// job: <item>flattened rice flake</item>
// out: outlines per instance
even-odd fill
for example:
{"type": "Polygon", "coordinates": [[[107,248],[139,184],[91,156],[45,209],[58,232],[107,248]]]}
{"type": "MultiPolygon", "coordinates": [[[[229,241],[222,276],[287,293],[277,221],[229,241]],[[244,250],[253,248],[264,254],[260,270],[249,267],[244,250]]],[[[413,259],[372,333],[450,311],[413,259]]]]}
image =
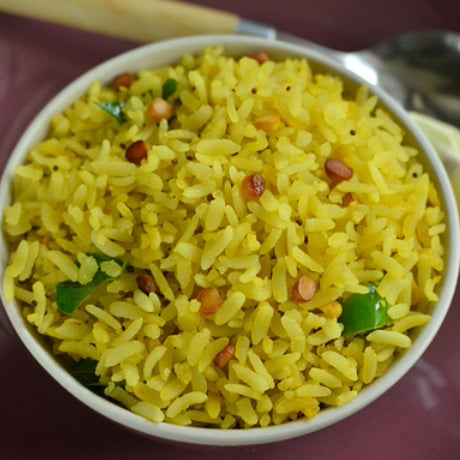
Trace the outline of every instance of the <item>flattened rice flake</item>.
{"type": "Polygon", "coordinates": [[[446,230],[445,215],[435,187],[417,157],[417,151],[404,143],[404,133],[363,86],[350,99],[338,77],[315,73],[304,59],[275,60],[225,56],[223,48],[209,48],[200,56],[186,55],[178,66],[137,72],[123,88],[93,82],[87,94],[52,120],[48,137],[31,150],[24,165],[16,169],[13,201],[4,211],[3,228],[12,245],[3,283],[5,298],[21,302],[26,319],[48,338],[56,354],[69,354],[73,360],[92,359],[105,394],[151,422],[229,428],[277,425],[301,417],[312,418],[324,407],[340,406],[353,400],[362,388],[379,378],[400,352],[412,345],[411,331],[429,322],[429,303],[435,301],[444,268],[443,234],[446,230]],[[366,294],[371,283],[386,300],[391,323],[382,329],[342,338],[341,307],[350,294],[366,294]],[[62,312],[56,304],[55,285],[64,282],[90,288],[100,272],[110,279],[87,296],[72,317],[62,312]],[[293,286],[306,276],[317,288],[305,302],[292,301],[293,286]],[[203,316],[198,292],[217,288],[223,300],[203,316]],[[263,190],[255,199],[245,191],[248,176],[263,179],[263,190]],[[128,147],[138,141],[151,147],[133,162],[125,158],[128,147]],[[117,104],[124,117],[120,125],[99,103],[117,104]],[[173,112],[171,117],[152,118],[154,99],[173,112]],[[156,290],[140,289],[136,279],[142,275],[154,280],[156,290]],[[170,94],[163,93],[168,84],[176,89],[170,94]],[[326,165],[339,164],[341,169],[332,171],[326,165]],[[105,254],[101,262],[93,254],[105,254]],[[112,258],[122,259],[126,268],[112,258]]]}

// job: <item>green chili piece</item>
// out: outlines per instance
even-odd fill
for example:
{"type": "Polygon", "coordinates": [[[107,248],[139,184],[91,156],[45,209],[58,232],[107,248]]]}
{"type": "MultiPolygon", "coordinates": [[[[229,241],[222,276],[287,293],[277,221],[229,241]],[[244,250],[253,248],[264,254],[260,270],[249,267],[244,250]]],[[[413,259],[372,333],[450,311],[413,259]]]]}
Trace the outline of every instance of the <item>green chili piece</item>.
{"type": "Polygon", "coordinates": [[[353,294],[344,301],[342,313],[338,320],[344,325],[343,336],[345,337],[370,331],[384,327],[392,323],[391,318],[387,315],[388,304],[386,300],[378,294],[376,286],[370,285],[368,294],[353,294]]]}
{"type": "Polygon", "coordinates": [[[176,92],[178,84],[177,80],[176,80],[172,78],[168,78],[163,85],[162,90],[162,95],[163,99],[166,99],[170,96],[176,92]]]}
{"type": "Polygon", "coordinates": [[[122,110],[124,106],[124,102],[97,102],[96,104],[103,110],[108,114],[114,118],[120,125],[126,122],[126,118],[122,110]]]}

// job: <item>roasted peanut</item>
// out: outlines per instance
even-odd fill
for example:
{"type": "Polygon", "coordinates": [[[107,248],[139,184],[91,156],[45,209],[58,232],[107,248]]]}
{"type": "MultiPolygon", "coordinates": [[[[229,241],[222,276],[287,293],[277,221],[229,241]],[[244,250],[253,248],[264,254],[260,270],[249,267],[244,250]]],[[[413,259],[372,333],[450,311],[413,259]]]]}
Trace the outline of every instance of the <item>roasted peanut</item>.
{"type": "Polygon", "coordinates": [[[242,194],[245,199],[249,201],[255,201],[259,200],[262,195],[265,191],[266,185],[265,181],[261,175],[257,173],[247,177],[242,181],[241,188],[242,194]]]}
{"type": "Polygon", "coordinates": [[[214,362],[217,367],[222,368],[223,368],[228,365],[228,364],[231,360],[235,354],[236,350],[234,346],[229,344],[217,355],[214,362]]]}
{"type": "Polygon", "coordinates": [[[253,121],[254,126],[258,129],[260,129],[268,133],[276,131],[281,125],[281,118],[277,115],[266,115],[255,118],[253,121]]]}
{"type": "Polygon", "coordinates": [[[325,164],[325,171],[327,175],[334,185],[344,181],[347,181],[351,179],[353,174],[353,170],[340,160],[336,159],[328,159],[325,164]]]}
{"type": "Polygon", "coordinates": [[[249,57],[255,60],[260,64],[262,64],[265,62],[269,61],[270,59],[267,53],[263,52],[257,52],[249,55],[249,57]]]}
{"type": "Polygon", "coordinates": [[[159,293],[159,289],[153,277],[147,274],[141,274],[136,277],[136,281],[139,288],[143,292],[148,295],[153,292],[154,293],[159,293]]]}
{"type": "Polygon", "coordinates": [[[199,310],[201,314],[205,316],[209,316],[213,314],[218,311],[221,306],[223,302],[222,296],[217,288],[208,288],[201,290],[197,296],[197,300],[200,302],[201,306],[199,310]]]}
{"type": "Polygon", "coordinates": [[[124,74],[117,75],[114,79],[112,84],[115,89],[120,89],[118,88],[124,87],[128,88],[134,83],[135,79],[135,78],[132,74],[128,73],[122,73],[124,74]]]}
{"type": "Polygon", "coordinates": [[[172,104],[161,98],[157,98],[150,102],[150,103],[147,107],[147,114],[154,122],[159,123],[162,119],[170,120],[173,115],[173,108],[172,104]]]}
{"type": "Polygon", "coordinates": [[[353,193],[349,192],[344,195],[342,203],[343,203],[343,206],[347,207],[349,206],[353,203],[357,203],[359,202],[357,198],[353,193]]]}
{"type": "Polygon", "coordinates": [[[312,278],[307,275],[302,275],[292,289],[292,300],[297,303],[304,303],[309,301],[313,299],[316,292],[316,282],[312,278]]]}
{"type": "Polygon", "coordinates": [[[136,164],[138,167],[142,161],[148,157],[148,153],[150,146],[146,141],[138,140],[132,144],[128,147],[125,154],[125,158],[130,162],[136,164]]]}

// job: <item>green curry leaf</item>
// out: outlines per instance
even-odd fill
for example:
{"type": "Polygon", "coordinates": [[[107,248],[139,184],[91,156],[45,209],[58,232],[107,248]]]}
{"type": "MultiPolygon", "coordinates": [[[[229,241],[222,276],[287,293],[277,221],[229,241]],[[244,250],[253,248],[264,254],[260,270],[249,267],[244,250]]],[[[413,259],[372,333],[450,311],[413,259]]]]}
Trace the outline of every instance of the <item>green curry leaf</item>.
{"type": "Polygon", "coordinates": [[[108,114],[114,118],[120,125],[126,122],[126,118],[123,112],[123,110],[125,103],[123,102],[96,102],[97,105],[108,114]]]}
{"type": "Polygon", "coordinates": [[[78,282],[68,281],[60,283],[56,286],[56,303],[59,310],[64,313],[71,315],[77,310],[85,299],[95,291],[98,287],[107,282],[114,280],[115,278],[107,274],[101,270],[100,265],[101,262],[113,260],[121,266],[123,272],[127,265],[128,264],[116,258],[112,258],[102,254],[89,254],[96,259],[99,265],[99,268],[91,281],[85,285],[78,282]]]}
{"type": "Polygon", "coordinates": [[[97,361],[88,358],[79,360],[70,370],[71,375],[75,377],[80,383],[87,387],[102,387],[106,386],[99,382],[99,379],[95,373],[95,370],[97,365],[97,361]]]}
{"type": "MultiPolygon", "coordinates": [[[[99,378],[96,374],[96,369],[98,362],[89,358],[84,358],[86,359],[81,359],[73,365],[70,369],[70,374],[80,383],[92,391],[102,396],[104,395],[104,389],[108,386],[105,383],[101,383],[99,378]]],[[[116,385],[124,388],[126,382],[122,381],[123,382],[117,382],[116,385]]]]}

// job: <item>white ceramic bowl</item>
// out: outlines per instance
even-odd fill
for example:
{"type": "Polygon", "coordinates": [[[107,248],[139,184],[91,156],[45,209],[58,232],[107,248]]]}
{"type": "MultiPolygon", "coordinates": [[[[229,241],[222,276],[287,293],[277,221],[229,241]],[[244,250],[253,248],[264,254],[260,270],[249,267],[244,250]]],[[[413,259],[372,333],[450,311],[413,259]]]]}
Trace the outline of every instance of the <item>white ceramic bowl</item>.
{"type": "MultiPolygon", "coordinates": [[[[446,172],[437,155],[428,141],[402,108],[387,95],[377,88],[372,88],[384,107],[406,128],[409,134],[407,140],[422,151],[424,165],[430,173],[437,186],[447,214],[448,228],[444,241],[446,249],[446,266],[444,278],[440,288],[440,299],[432,308],[432,320],[420,330],[414,339],[412,347],[402,354],[385,374],[360,392],[356,398],[345,406],[324,410],[312,420],[303,419],[265,428],[223,430],[211,428],[181,427],[165,423],[154,424],[91,392],[75,380],[52,355],[46,343],[24,319],[17,304],[6,302],[2,294],[2,300],[11,323],[28,350],[48,373],[68,391],[86,405],[111,420],[127,428],[151,437],[178,442],[207,445],[245,445],[269,443],[305,435],[340,421],[366,406],[395,384],[416,362],[431,342],[440,327],[450,305],[457,281],[460,256],[459,252],[460,244],[457,205],[446,172]]],[[[274,57],[300,56],[307,57],[315,70],[325,70],[340,75],[351,89],[364,82],[330,59],[306,48],[259,38],[239,36],[198,36],[167,41],[145,46],[123,54],[100,65],[83,75],[58,94],[38,115],[28,128],[13,151],[4,171],[0,187],[0,212],[3,217],[3,208],[10,203],[11,197],[10,185],[15,167],[23,162],[29,149],[45,136],[52,116],[61,112],[86,92],[91,82],[97,80],[108,82],[119,73],[176,64],[184,53],[198,53],[210,45],[225,45],[227,53],[236,56],[264,50],[274,57]]],[[[8,250],[6,242],[1,238],[0,245],[1,262],[0,271],[1,279],[8,261],[8,250]]]]}

